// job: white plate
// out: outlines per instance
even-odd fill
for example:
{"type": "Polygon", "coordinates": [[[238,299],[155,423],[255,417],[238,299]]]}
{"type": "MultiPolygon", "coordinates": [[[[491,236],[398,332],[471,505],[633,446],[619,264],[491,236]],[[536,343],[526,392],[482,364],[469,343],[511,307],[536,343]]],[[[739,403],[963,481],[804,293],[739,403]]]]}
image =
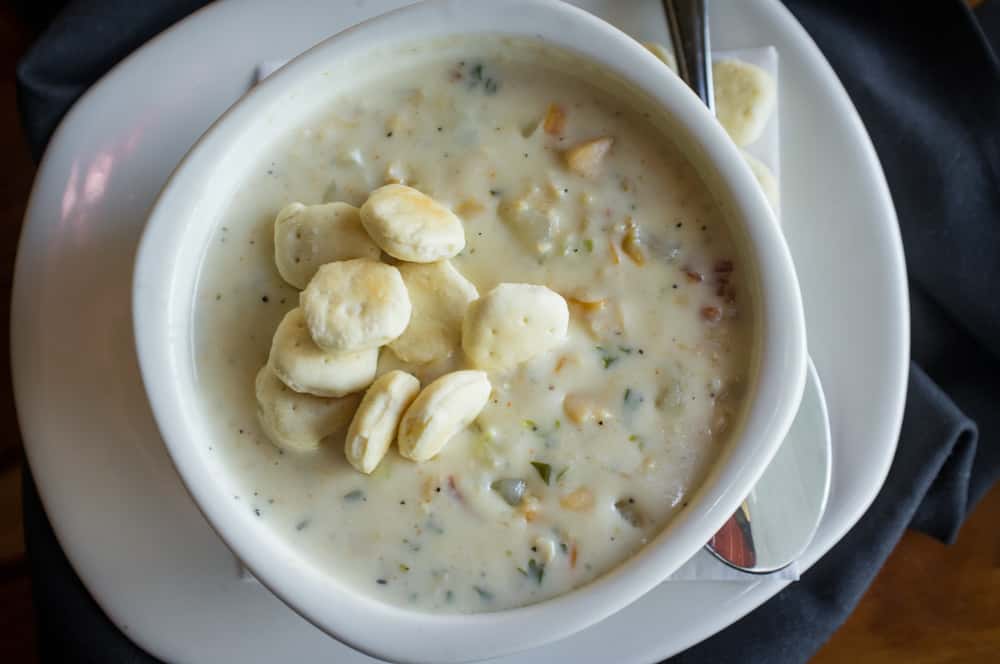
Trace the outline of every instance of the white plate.
{"type": "MultiPolygon", "coordinates": [[[[289,57],[345,26],[405,2],[396,0],[332,3],[327,0],[234,0],[209,6],[144,46],[91,88],[66,117],[49,146],[35,182],[18,253],[12,309],[12,362],[18,411],[29,462],[54,529],[73,566],[102,608],[140,646],[167,661],[371,661],[321,633],[258,585],[241,581],[235,559],[201,517],[173,470],[148,410],[134,356],[129,300],[133,253],[151,201],[175,164],[202,131],[249,86],[255,63],[289,57]]],[[[776,0],[712,2],[713,45],[720,50],[774,44],[782,57],[782,215],[804,293],[811,352],[827,391],[834,445],[833,480],[828,508],[819,532],[801,562],[805,569],[833,546],[861,516],[881,486],[892,459],[901,420],[909,353],[908,304],[901,244],[889,192],[870,141],[842,86],[803,29],[776,0]]],[[[778,591],[787,582],[770,578],[753,583],[667,582],[622,612],[571,638],[508,660],[521,662],[652,662],[676,653],[737,620],[778,591]]],[[[665,39],[660,4],[651,0],[580,2],[641,39],[665,39]]]]}

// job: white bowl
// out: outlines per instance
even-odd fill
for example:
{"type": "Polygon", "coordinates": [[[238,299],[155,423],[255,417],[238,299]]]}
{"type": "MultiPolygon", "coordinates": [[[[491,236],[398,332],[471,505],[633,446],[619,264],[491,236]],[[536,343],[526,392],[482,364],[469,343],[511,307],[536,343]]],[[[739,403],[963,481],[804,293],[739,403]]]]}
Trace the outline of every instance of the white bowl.
{"type": "Polygon", "coordinates": [[[625,34],[586,12],[552,0],[439,0],[406,7],[340,33],[303,54],[253,90],[220,118],[188,153],[169,180],[154,207],[138,251],[133,287],[135,335],[142,376],[157,423],[183,481],[212,526],[258,579],[304,617],[342,641],[379,658],[415,662],[460,662],[498,656],[561,639],[610,615],[642,596],[697,552],[740,504],[777,450],[795,415],[806,377],[806,344],[802,304],[792,260],[769,206],[734,144],[695,96],[649,52],[625,34]],[[391,606],[357,593],[306,558],[233,502],[227,483],[228,470],[203,444],[210,431],[199,406],[191,329],[199,267],[209,241],[241,176],[270,144],[363,74],[398,66],[390,59],[357,60],[372,48],[450,35],[479,33],[502,34],[534,38],[598,64],[639,93],[658,111],[651,119],[669,131],[722,206],[754,269],[759,322],[755,352],[756,376],[741,432],[733,439],[687,506],[652,542],[621,566],[579,589],[538,604],[500,612],[463,615],[427,614],[391,606]]]}

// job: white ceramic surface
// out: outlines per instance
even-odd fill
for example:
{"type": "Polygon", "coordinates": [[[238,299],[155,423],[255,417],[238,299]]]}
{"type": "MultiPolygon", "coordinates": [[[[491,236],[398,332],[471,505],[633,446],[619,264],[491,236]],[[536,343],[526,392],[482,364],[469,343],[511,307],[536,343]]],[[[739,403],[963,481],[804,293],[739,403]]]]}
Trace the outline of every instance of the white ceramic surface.
{"type": "Polygon", "coordinates": [[[566,637],[610,615],[648,592],[699,550],[742,502],[784,439],[798,409],[806,374],[805,322],[794,266],[774,216],[743,158],[718,123],[686,86],[636,41],[591,14],[554,0],[429,0],[363,23],[311,49],[262,82],[219,120],[181,162],[154,206],[137,253],[133,298],[134,325],[140,368],[156,421],[184,482],[207,518],[257,579],[322,629],[366,653],[396,661],[433,662],[471,661],[504,655],[566,637]],[[684,509],[643,549],[616,569],[567,594],[526,607],[481,614],[434,614],[391,606],[354,589],[231,499],[238,486],[223,458],[205,451],[215,427],[202,405],[191,336],[200,262],[237,189],[274,143],[361,80],[399,69],[404,58],[395,56],[400,46],[446,36],[482,33],[534,38],[597,63],[650,99],[651,121],[663,128],[687,156],[727,215],[737,237],[743,237],[755,277],[758,326],[756,372],[743,425],[684,509]]]}
{"type": "MultiPolygon", "coordinates": [[[[148,411],[132,352],[129,301],[132,255],[152,198],[189,144],[249,85],[256,62],[285,58],[336,30],[403,2],[387,0],[333,6],[324,0],[251,1],[214,4],[148,44],[96,85],[67,116],[49,148],[35,184],[19,251],[13,307],[12,345],[17,403],[29,460],[55,530],[77,572],[109,616],[143,647],[168,662],[372,661],[323,635],[259,586],[239,581],[233,558],[197,512],[174,473],[148,411]]],[[[873,500],[892,459],[901,416],[909,347],[905,277],[895,215],[875,155],[851,104],[822,57],[794,19],[776,1],[713,1],[713,44],[726,49],[773,43],[781,54],[783,217],[804,293],[812,353],[827,389],[835,451],[833,484],[827,516],[801,563],[808,567],[846,532],[873,500]]],[[[667,582],[616,615],[568,639],[502,661],[651,662],[675,653],[733,622],[779,590],[785,582],[766,579],[755,584],[667,582]]],[[[580,1],[641,39],[666,39],[659,2],[580,1]]]]}

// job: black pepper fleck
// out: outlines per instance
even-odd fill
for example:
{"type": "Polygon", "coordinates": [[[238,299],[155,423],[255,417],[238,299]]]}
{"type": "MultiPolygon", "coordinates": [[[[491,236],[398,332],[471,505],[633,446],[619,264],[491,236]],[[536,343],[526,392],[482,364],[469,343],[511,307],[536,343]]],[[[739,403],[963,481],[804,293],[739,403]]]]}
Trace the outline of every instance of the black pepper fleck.
{"type": "Polygon", "coordinates": [[[262,296],[261,300],[265,303],[269,302],[269,297],[265,295],[266,296],[262,296]]]}
{"type": "Polygon", "coordinates": [[[386,137],[389,138],[390,138],[393,136],[393,132],[391,131],[390,131],[386,133],[386,137]]]}
{"type": "Polygon", "coordinates": [[[380,585],[385,585],[387,584],[387,580],[385,579],[381,579],[381,578],[376,580],[376,583],[380,585]]]}
{"type": "Polygon", "coordinates": [[[261,515],[260,509],[256,508],[255,507],[254,512],[255,516],[260,517],[261,515]]]}

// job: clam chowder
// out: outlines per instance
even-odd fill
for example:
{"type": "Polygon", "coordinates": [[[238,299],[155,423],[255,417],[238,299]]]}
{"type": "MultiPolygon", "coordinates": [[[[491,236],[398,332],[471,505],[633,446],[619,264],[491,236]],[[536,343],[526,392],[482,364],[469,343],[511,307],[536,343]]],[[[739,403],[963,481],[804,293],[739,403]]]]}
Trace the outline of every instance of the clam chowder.
{"type": "Polygon", "coordinates": [[[721,211],[685,157],[638,108],[581,70],[533,56],[498,38],[478,38],[417,58],[393,75],[365,81],[287,137],[239,188],[205,255],[197,295],[194,351],[205,411],[214,420],[215,436],[204,444],[232,469],[232,500],[350,588],[381,601],[425,611],[482,612],[526,605],[567,592],[618,566],[658,534],[698,488],[732,431],[738,429],[752,372],[756,317],[748,274],[721,211]],[[296,432],[333,432],[316,447],[296,432]]]}

